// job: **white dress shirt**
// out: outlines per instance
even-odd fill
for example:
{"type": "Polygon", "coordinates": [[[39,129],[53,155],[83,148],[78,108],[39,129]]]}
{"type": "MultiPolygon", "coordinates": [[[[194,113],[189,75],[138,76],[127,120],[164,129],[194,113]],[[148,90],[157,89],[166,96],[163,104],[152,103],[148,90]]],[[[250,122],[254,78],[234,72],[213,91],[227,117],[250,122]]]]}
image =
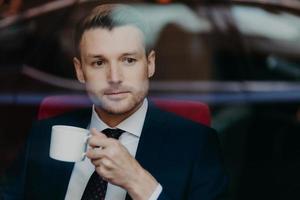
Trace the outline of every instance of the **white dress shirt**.
{"type": "MultiPolygon", "coordinates": [[[[135,157],[140,137],[144,123],[147,110],[148,106],[148,102],[146,98],[141,107],[133,114],[129,117],[123,121],[116,127],[110,127],[103,122],[99,117],[96,112],[94,106],[93,107],[92,115],[90,124],[88,128],[96,128],[99,132],[107,128],[117,128],[121,129],[125,131],[119,138],[120,143],[124,145],[132,156],[135,157]]],[[[88,158],[85,158],[83,161],[75,163],[71,176],[66,195],[64,200],[80,200],[90,177],[95,170],[95,168],[88,158]]],[[[112,184],[108,183],[105,200],[125,200],[127,192],[122,188],[112,184]]],[[[149,200],[156,200],[160,194],[162,190],[160,183],[151,196],[149,200]]]]}

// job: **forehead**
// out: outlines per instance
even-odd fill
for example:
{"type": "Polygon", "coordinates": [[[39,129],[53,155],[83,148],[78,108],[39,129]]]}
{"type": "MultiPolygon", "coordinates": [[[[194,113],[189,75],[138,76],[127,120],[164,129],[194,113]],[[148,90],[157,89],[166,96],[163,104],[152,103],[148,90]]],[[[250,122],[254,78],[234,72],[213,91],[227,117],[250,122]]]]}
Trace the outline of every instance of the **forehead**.
{"type": "Polygon", "coordinates": [[[136,51],[134,52],[139,52],[144,53],[145,49],[144,40],[142,32],[136,27],[129,25],[124,26],[116,27],[110,30],[102,28],[95,28],[85,31],[80,42],[80,50],[82,54],[99,54],[103,55],[111,53],[121,54],[136,51]]]}

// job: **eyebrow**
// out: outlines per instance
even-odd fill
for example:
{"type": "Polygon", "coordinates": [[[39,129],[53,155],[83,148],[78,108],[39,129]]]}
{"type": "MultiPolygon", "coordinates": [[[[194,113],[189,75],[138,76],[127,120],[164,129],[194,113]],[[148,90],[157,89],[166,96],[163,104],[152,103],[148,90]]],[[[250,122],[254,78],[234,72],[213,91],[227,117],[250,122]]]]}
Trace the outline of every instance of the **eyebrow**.
{"type": "Polygon", "coordinates": [[[138,55],[139,53],[135,51],[131,52],[130,52],[122,54],[122,56],[127,56],[134,55],[138,55]]]}
{"type": "MultiPolygon", "coordinates": [[[[138,55],[140,54],[136,51],[131,51],[133,52],[129,52],[121,54],[121,56],[119,57],[126,56],[131,56],[138,55]]],[[[104,58],[106,57],[100,54],[99,55],[97,54],[87,54],[87,57],[90,58],[104,58]]]]}
{"type": "Polygon", "coordinates": [[[87,54],[87,57],[90,58],[104,58],[104,56],[95,54],[87,54]]]}

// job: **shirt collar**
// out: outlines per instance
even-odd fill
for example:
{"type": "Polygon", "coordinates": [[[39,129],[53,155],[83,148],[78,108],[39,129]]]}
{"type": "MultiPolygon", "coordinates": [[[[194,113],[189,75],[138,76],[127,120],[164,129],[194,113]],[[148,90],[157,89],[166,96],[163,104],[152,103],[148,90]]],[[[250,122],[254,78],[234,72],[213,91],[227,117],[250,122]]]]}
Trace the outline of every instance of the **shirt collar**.
{"type": "MultiPolygon", "coordinates": [[[[144,123],[148,106],[148,100],[145,98],[141,107],[134,113],[115,127],[113,128],[118,128],[123,130],[138,137],[140,137],[144,123]]],[[[98,115],[95,110],[95,106],[93,105],[90,128],[95,128],[99,131],[101,131],[107,128],[112,128],[114,127],[110,127],[102,121],[98,115]]]]}

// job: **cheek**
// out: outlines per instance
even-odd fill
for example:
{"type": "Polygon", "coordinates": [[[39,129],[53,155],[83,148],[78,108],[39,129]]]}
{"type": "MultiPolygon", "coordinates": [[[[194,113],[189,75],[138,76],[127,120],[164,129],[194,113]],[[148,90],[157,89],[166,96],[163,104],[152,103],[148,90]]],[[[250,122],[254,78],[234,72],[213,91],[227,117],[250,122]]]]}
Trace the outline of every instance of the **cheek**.
{"type": "Polygon", "coordinates": [[[135,88],[135,91],[138,92],[145,90],[147,88],[145,87],[148,83],[148,79],[146,75],[145,77],[143,73],[142,77],[141,75],[133,77],[130,79],[128,79],[127,84],[125,81],[124,84],[125,85],[131,86],[131,88],[135,88]]]}
{"type": "Polygon", "coordinates": [[[85,73],[87,81],[92,82],[101,82],[105,81],[105,72],[104,72],[100,70],[89,69],[91,70],[86,70],[85,73]]]}
{"type": "Polygon", "coordinates": [[[148,71],[145,65],[144,67],[134,68],[127,70],[124,71],[124,76],[127,81],[140,83],[146,81],[144,80],[148,80],[148,71]]]}
{"type": "Polygon", "coordinates": [[[143,93],[148,90],[149,82],[149,81],[146,74],[142,74],[139,76],[135,77],[135,79],[132,79],[131,84],[132,88],[136,88],[134,89],[136,93],[143,93]]]}
{"type": "Polygon", "coordinates": [[[86,86],[89,91],[93,91],[100,90],[105,87],[106,87],[105,75],[104,77],[102,74],[102,73],[91,72],[91,71],[88,73],[86,73],[86,86]]]}

